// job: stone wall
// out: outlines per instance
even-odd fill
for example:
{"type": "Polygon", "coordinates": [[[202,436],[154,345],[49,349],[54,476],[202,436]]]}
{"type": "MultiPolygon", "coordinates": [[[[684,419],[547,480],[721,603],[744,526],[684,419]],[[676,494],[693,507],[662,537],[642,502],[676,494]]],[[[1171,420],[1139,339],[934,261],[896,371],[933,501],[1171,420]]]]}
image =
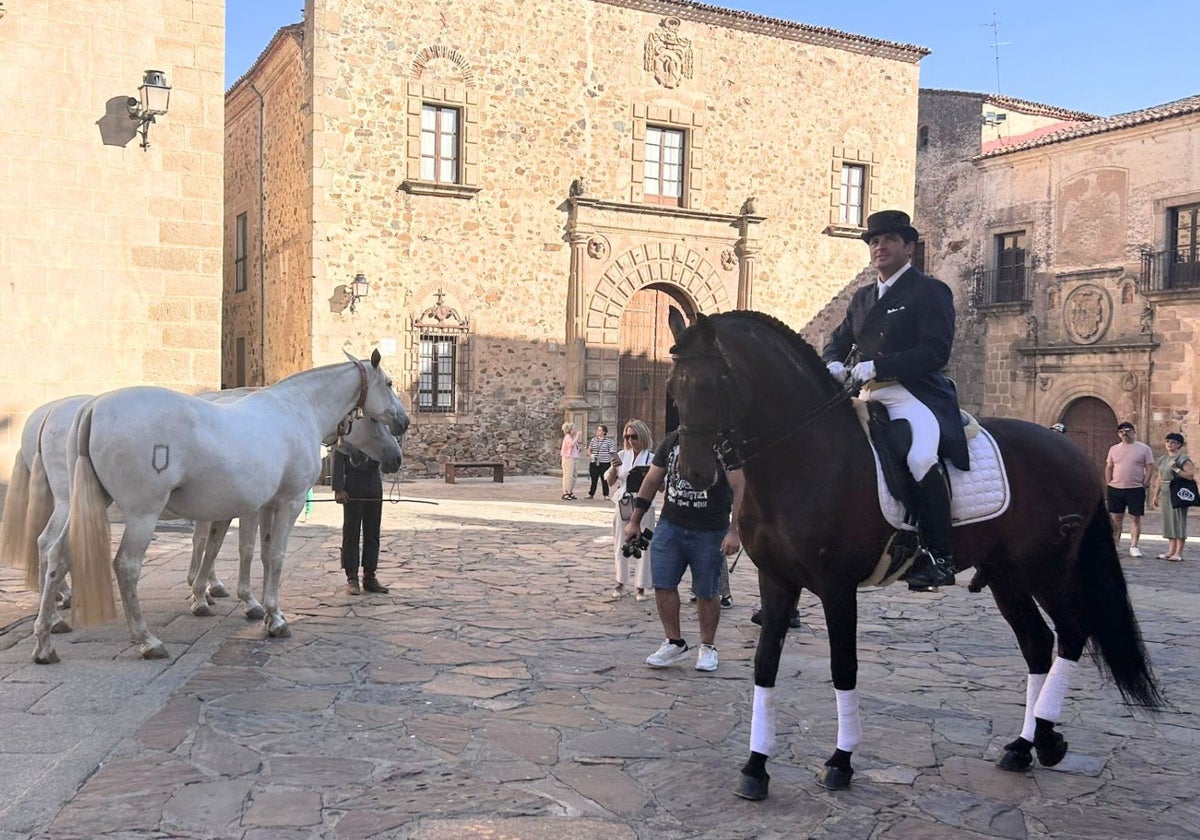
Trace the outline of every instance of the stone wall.
{"type": "MultiPolygon", "coordinates": [[[[843,159],[870,167],[870,208],[912,207],[919,49],[680,3],[552,0],[539,4],[536,26],[513,26],[528,13],[518,0],[424,3],[395,13],[364,6],[308,0],[302,50],[311,128],[311,277],[298,278],[296,293],[312,300],[311,359],[295,348],[294,367],[336,361],[346,346],[361,354],[379,345],[401,389],[410,393],[416,376],[414,320],[442,300],[470,325],[470,391],[454,416],[415,414],[405,455],[431,473],[450,453],[481,457],[494,449],[496,427],[505,430],[504,459],[519,472],[555,468],[561,420],[613,423],[615,339],[603,324],[619,321],[623,300],[645,284],[674,290],[700,312],[735,307],[752,282],[752,305],[802,327],[866,264],[862,243],[854,235],[828,235],[843,159]],[[428,100],[460,107],[464,120],[462,185],[453,190],[433,190],[413,180],[421,102],[428,100]],[[672,214],[646,213],[641,178],[647,124],[676,126],[688,132],[686,207],[672,214]],[[370,280],[370,293],[355,310],[330,311],[322,302],[358,272],[370,280]],[[570,185],[578,179],[579,193],[617,221],[582,222],[572,243],[570,185]],[[686,58],[664,84],[663,68],[644,61],[663,38],[676,38],[686,58]],[[656,269],[637,270],[638,254],[655,254],[656,269]]],[[[267,212],[301,217],[307,210],[275,195],[267,212]]],[[[288,122],[269,130],[294,131],[288,122]]]]}
{"type": "Polygon", "coordinates": [[[137,384],[157,384],[188,391],[215,388],[219,379],[221,220],[224,0],[130,0],[118,4],[89,0],[56,0],[52,3],[9,3],[0,23],[0,95],[7,112],[0,129],[0,474],[7,478],[28,412],[53,398],[137,384]],[[126,106],[127,97],[136,97],[146,69],[164,70],[172,88],[169,112],[150,126],[148,150],[142,149],[126,106]]]}

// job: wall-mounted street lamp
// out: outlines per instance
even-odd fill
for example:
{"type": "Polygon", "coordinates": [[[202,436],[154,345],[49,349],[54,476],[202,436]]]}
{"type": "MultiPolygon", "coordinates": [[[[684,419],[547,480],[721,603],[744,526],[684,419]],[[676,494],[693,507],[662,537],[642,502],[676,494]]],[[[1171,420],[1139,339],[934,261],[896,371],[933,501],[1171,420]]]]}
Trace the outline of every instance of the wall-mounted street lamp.
{"type": "Polygon", "coordinates": [[[369,291],[369,284],[367,279],[363,273],[357,273],[350,287],[351,297],[349,305],[350,312],[355,312],[357,302],[367,296],[369,291]]]}
{"type": "Polygon", "coordinates": [[[137,130],[142,136],[141,146],[145,151],[149,149],[148,134],[149,124],[155,122],[157,116],[167,114],[171,88],[167,83],[165,73],[159,70],[145,70],[143,83],[139,88],[139,98],[130,97],[127,101],[130,118],[139,123],[137,130]]]}
{"type": "Polygon", "coordinates": [[[329,301],[331,312],[340,314],[348,308],[352,313],[356,312],[357,302],[368,296],[369,288],[369,283],[364,273],[358,273],[350,284],[340,284],[335,287],[334,292],[329,301]]]}

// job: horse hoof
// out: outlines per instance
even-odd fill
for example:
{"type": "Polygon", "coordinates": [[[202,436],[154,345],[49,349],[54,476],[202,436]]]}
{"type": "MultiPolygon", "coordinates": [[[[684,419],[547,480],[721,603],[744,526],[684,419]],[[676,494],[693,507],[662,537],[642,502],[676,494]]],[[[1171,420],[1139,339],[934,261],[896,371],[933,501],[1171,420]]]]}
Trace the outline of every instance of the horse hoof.
{"type": "Polygon", "coordinates": [[[830,766],[825,766],[822,771],[817,777],[817,781],[820,786],[830,791],[843,790],[850,788],[851,778],[854,772],[852,769],[846,769],[830,766]]]}
{"type": "Polygon", "coordinates": [[[68,622],[60,617],[51,622],[50,634],[60,634],[71,633],[73,629],[68,622]]]}
{"type": "Polygon", "coordinates": [[[208,587],[207,594],[213,598],[228,598],[230,593],[223,584],[213,584],[208,587]]]}
{"type": "Polygon", "coordinates": [[[1029,769],[1032,764],[1032,756],[1030,752],[1007,749],[998,761],[997,765],[1000,769],[1011,772],[1022,772],[1029,769]]]}
{"type": "Polygon", "coordinates": [[[246,609],[244,614],[247,620],[257,621],[265,618],[265,610],[260,606],[254,606],[246,609]]]}
{"type": "Polygon", "coordinates": [[[141,645],[140,652],[142,658],[147,660],[166,659],[169,655],[164,645],[160,642],[152,645],[141,645]]]}
{"type": "Polygon", "coordinates": [[[1039,763],[1045,767],[1052,767],[1058,764],[1065,756],[1068,750],[1068,743],[1061,734],[1054,732],[1050,743],[1046,744],[1035,741],[1035,749],[1039,763]]]}
{"type": "Polygon", "coordinates": [[[291,636],[290,627],[284,622],[276,625],[268,624],[267,627],[267,632],[269,637],[276,638],[286,638],[291,636]]]}
{"type": "Polygon", "coordinates": [[[765,775],[762,779],[742,773],[740,784],[734,794],[741,798],[752,801],[761,801],[768,798],[769,776],[765,775]]]}
{"type": "Polygon", "coordinates": [[[65,595],[61,595],[56,598],[57,605],[66,610],[71,607],[71,593],[67,592],[65,595]]]}
{"type": "Polygon", "coordinates": [[[61,662],[56,651],[52,650],[47,655],[39,655],[35,653],[33,657],[33,663],[41,665],[55,664],[61,662]]]}
{"type": "Polygon", "coordinates": [[[191,612],[194,616],[201,617],[209,617],[214,614],[208,602],[194,601],[191,607],[191,612]]]}

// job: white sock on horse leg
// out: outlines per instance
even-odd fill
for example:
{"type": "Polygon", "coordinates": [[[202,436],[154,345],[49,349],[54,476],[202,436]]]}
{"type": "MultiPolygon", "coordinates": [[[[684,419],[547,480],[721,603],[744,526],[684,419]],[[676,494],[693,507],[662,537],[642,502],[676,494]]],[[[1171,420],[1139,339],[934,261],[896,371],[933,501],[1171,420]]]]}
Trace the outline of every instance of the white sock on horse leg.
{"type": "Polygon", "coordinates": [[[776,717],[775,688],[755,685],[754,691],[750,745],[752,751],[768,756],[773,755],[776,735],[776,717]]]}
{"type": "Polygon", "coordinates": [[[1046,682],[1039,694],[1035,707],[1035,717],[1056,723],[1060,720],[1064,700],[1070,687],[1071,675],[1079,663],[1056,657],[1048,675],[1046,682]]]}
{"type": "Polygon", "coordinates": [[[1032,742],[1035,734],[1035,706],[1047,678],[1047,674],[1037,674],[1029,673],[1027,679],[1026,702],[1023,725],[1020,736],[1027,741],[1032,742]]]}
{"type": "Polygon", "coordinates": [[[853,752],[857,745],[861,742],[862,732],[856,688],[848,691],[835,690],[838,716],[838,725],[837,748],[846,752],[853,752]]]}

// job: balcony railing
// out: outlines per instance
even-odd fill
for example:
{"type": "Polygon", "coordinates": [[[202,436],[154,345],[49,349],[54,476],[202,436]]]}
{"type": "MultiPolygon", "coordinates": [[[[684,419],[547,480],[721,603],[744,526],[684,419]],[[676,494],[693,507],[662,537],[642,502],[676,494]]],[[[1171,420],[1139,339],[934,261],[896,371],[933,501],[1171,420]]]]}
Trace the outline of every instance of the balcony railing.
{"type": "Polygon", "coordinates": [[[1025,279],[1032,273],[1028,265],[1018,265],[998,269],[976,270],[974,278],[973,303],[977,308],[1002,304],[1017,304],[1030,302],[1030,293],[1025,279]]]}
{"type": "Polygon", "coordinates": [[[1142,253],[1142,290],[1148,292],[1200,289],[1200,248],[1188,248],[1142,253]]]}

